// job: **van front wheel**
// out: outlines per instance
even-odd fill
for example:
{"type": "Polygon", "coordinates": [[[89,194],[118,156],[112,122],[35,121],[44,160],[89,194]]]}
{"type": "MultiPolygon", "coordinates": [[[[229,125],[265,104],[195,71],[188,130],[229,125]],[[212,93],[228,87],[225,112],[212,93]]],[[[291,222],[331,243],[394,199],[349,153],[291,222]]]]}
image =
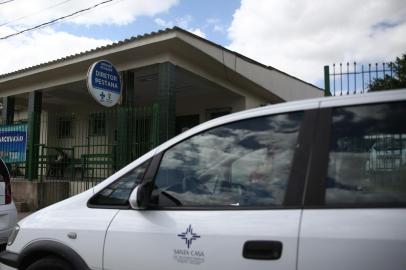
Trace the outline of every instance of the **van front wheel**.
{"type": "Polygon", "coordinates": [[[48,256],[36,261],[30,265],[27,269],[28,270],[73,270],[72,266],[70,264],[63,260],[57,257],[53,256],[48,256]]]}

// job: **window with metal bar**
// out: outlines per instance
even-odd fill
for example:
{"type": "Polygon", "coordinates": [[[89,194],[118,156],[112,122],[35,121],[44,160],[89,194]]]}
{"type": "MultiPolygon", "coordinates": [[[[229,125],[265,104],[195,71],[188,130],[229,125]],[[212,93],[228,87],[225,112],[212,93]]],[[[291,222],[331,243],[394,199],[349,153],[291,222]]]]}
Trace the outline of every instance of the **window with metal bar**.
{"type": "Polygon", "coordinates": [[[90,114],[89,125],[89,135],[92,136],[105,136],[106,134],[106,116],[105,112],[96,112],[98,113],[94,113],[90,114]]]}
{"type": "Polygon", "coordinates": [[[59,117],[58,120],[58,138],[67,138],[72,137],[73,133],[73,118],[71,117],[59,117]]]}

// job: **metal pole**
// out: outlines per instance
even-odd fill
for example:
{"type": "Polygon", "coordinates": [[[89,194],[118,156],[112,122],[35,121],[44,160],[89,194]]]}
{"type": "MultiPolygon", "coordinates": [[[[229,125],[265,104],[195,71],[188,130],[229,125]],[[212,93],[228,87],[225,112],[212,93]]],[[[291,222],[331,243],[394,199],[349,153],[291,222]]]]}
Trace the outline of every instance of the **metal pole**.
{"type": "Polygon", "coordinates": [[[331,96],[330,87],[330,79],[329,66],[324,66],[324,82],[325,86],[324,95],[327,96],[331,96]]]}

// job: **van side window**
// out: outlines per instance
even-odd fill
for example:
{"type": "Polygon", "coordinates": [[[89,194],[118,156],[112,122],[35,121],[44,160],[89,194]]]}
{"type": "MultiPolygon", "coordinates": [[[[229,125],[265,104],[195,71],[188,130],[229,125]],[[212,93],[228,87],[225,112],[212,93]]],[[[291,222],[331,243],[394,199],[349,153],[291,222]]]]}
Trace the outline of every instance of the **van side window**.
{"type": "Polygon", "coordinates": [[[155,181],[159,195],[158,206],[201,207],[235,207],[242,206],[265,207],[282,205],[285,195],[295,148],[297,143],[298,135],[303,116],[303,112],[290,113],[254,118],[226,124],[198,134],[176,145],[165,152],[156,176],[155,181]]]}
{"type": "Polygon", "coordinates": [[[89,205],[94,206],[128,206],[129,204],[128,200],[131,193],[135,186],[141,182],[150,162],[149,160],[143,163],[135,168],[112,183],[106,187],[98,193],[89,201],[89,205]]]}
{"type": "Polygon", "coordinates": [[[326,204],[355,204],[406,203],[406,127],[405,123],[406,111],[406,102],[401,102],[367,105],[337,108],[333,109],[332,122],[332,139],[330,145],[328,173],[326,181],[326,204]]]}

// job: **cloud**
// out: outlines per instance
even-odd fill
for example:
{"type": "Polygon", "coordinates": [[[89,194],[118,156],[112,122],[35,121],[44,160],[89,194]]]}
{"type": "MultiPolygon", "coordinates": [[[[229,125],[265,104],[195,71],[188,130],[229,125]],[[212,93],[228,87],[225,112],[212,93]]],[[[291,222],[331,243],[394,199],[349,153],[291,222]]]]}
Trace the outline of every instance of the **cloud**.
{"type": "MultiPolygon", "coordinates": [[[[29,32],[4,40],[0,40],[0,52],[8,52],[2,54],[2,58],[0,62],[0,74],[6,73],[66,56],[94,48],[112,42],[112,40],[106,39],[98,39],[89,37],[79,36],[62,31],[58,32],[50,27],[41,29],[29,32]]],[[[2,37],[74,12],[91,6],[103,1],[100,0],[78,1],[61,0],[57,1],[49,0],[38,0],[34,1],[15,1],[2,5],[0,9],[0,37],[2,37]]],[[[81,13],[81,16],[74,16],[63,22],[88,26],[97,25],[123,25],[131,23],[139,16],[153,16],[166,11],[171,7],[177,4],[179,0],[150,0],[146,1],[138,0],[117,0],[98,7],[90,12],[81,13]]]]}
{"type": "MultiPolygon", "coordinates": [[[[2,61],[0,61],[0,74],[11,72],[23,68],[57,59],[66,56],[101,46],[113,42],[110,40],[76,36],[65,32],[56,32],[50,28],[45,28],[38,31],[35,31],[28,34],[18,36],[4,41],[0,41],[0,52],[8,52],[6,53],[2,53],[2,61]]],[[[5,31],[0,33],[1,35],[8,31],[5,28],[5,31]]]]}
{"type": "MultiPolygon", "coordinates": [[[[92,6],[103,1],[99,0],[79,1],[73,1],[61,0],[57,2],[50,0],[37,0],[35,1],[14,1],[3,6],[0,10],[0,25],[7,23],[9,27],[17,26],[24,27],[36,25],[92,6]]],[[[150,0],[146,1],[140,0],[117,0],[107,3],[96,8],[89,12],[85,12],[84,15],[73,17],[66,22],[87,25],[124,25],[133,22],[139,16],[154,16],[159,13],[169,10],[169,8],[177,4],[179,0],[150,0]]]]}
{"type": "Polygon", "coordinates": [[[231,25],[228,30],[228,35],[231,41],[229,48],[253,58],[260,62],[280,69],[288,73],[313,83],[323,78],[323,66],[338,62],[355,61],[359,63],[364,62],[389,61],[406,52],[406,6],[402,0],[373,1],[367,0],[354,1],[350,0],[335,1],[331,0],[242,0],[240,8],[235,11],[231,25]]]}
{"type": "Polygon", "coordinates": [[[213,31],[216,32],[222,32],[220,33],[224,32],[224,27],[220,25],[214,25],[213,27],[213,31]]]}
{"type": "Polygon", "coordinates": [[[187,30],[191,32],[194,34],[203,38],[206,38],[206,34],[199,28],[194,28],[196,29],[191,28],[187,30]]]}
{"type": "Polygon", "coordinates": [[[171,28],[175,26],[178,26],[182,28],[189,28],[190,22],[192,21],[192,17],[189,15],[185,15],[187,16],[177,18],[174,20],[165,20],[161,18],[155,18],[154,22],[159,26],[167,28],[171,28]]]}
{"type": "Polygon", "coordinates": [[[212,27],[212,31],[216,32],[220,32],[221,33],[225,32],[225,28],[222,24],[220,19],[216,18],[210,18],[206,20],[206,22],[207,26],[212,27]]]}
{"type": "Polygon", "coordinates": [[[185,29],[190,32],[201,37],[206,38],[206,34],[199,28],[194,28],[189,26],[193,20],[192,16],[188,15],[186,15],[186,16],[178,18],[174,20],[170,20],[168,21],[158,17],[154,19],[154,21],[158,26],[166,28],[171,28],[175,26],[181,27],[181,28],[185,29]]]}
{"type": "Polygon", "coordinates": [[[162,27],[166,28],[170,28],[173,27],[173,23],[171,22],[166,21],[160,18],[155,18],[154,22],[159,26],[162,27]]]}

